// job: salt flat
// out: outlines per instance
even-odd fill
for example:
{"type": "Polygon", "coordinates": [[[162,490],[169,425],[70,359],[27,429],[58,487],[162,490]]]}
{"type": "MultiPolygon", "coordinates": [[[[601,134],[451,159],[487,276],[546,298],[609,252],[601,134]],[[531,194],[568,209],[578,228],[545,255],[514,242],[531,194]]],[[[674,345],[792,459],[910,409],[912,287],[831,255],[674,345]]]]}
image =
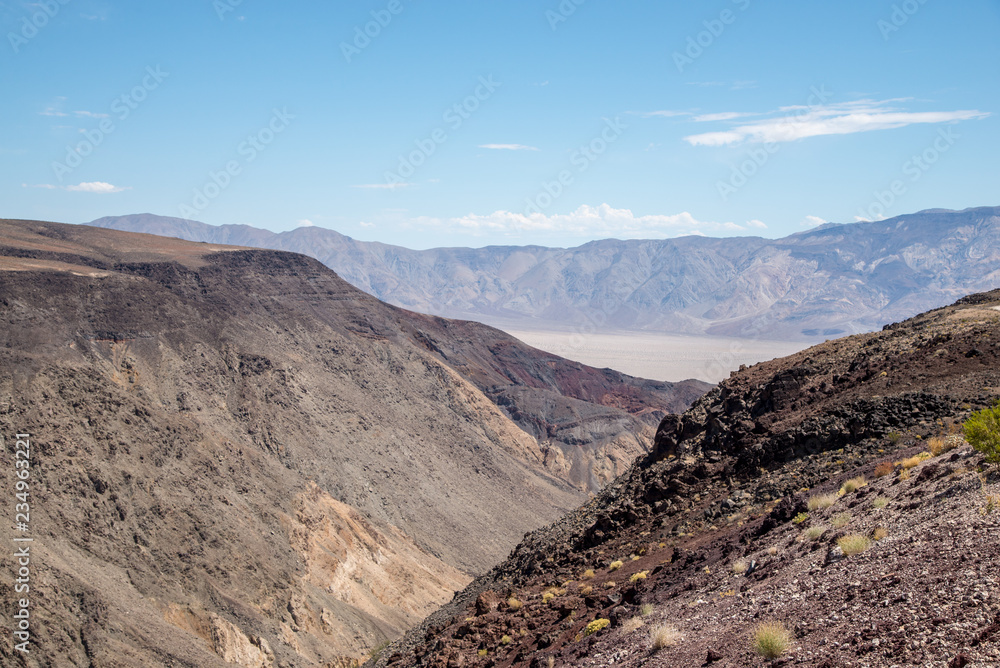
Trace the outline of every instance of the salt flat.
{"type": "Polygon", "coordinates": [[[693,378],[715,383],[727,377],[742,364],[748,365],[788,355],[813,345],[809,342],[776,341],[719,337],[673,335],[644,332],[616,332],[585,334],[569,332],[519,329],[506,329],[507,332],[534,347],[598,368],[608,367],[634,376],[665,381],[678,381],[693,378]]]}

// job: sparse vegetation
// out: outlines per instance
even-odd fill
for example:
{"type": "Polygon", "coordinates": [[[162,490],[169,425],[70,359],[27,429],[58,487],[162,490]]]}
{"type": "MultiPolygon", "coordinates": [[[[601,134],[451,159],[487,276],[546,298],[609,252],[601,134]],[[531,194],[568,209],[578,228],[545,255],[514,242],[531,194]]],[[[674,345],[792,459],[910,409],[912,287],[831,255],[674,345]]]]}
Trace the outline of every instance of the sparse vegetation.
{"type": "Polygon", "coordinates": [[[849,556],[863,552],[871,546],[871,541],[868,537],[861,534],[850,534],[837,540],[837,544],[841,549],[845,556],[849,556]]]}
{"type": "Polygon", "coordinates": [[[584,630],[584,635],[588,636],[598,632],[610,625],[610,620],[605,618],[599,618],[588,623],[584,630]]]}
{"type": "Polygon", "coordinates": [[[615,581],[613,580],[607,580],[604,584],[605,588],[609,589],[613,588],[617,586],[615,581]]]}
{"type": "Polygon", "coordinates": [[[609,564],[608,571],[613,572],[619,569],[624,565],[623,561],[619,560],[615,560],[609,564]]]}
{"type": "Polygon", "coordinates": [[[806,530],[803,535],[807,540],[814,541],[820,538],[825,532],[825,528],[821,526],[814,526],[806,530]]]}
{"type": "Polygon", "coordinates": [[[748,569],[748,565],[746,561],[741,559],[733,563],[732,568],[733,572],[737,574],[741,574],[745,573],[748,569]]]}
{"type": "Polygon", "coordinates": [[[996,495],[986,495],[986,502],[982,513],[984,516],[990,514],[996,510],[1000,505],[1000,496],[996,495]]]}
{"type": "Polygon", "coordinates": [[[836,515],[832,518],[831,523],[833,527],[839,529],[845,526],[850,523],[851,519],[851,514],[844,512],[846,513],[840,513],[836,515]]]}
{"type": "Polygon", "coordinates": [[[653,650],[658,651],[672,647],[679,643],[683,636],[675,627],[667,625],[661,625],[652,630],[650,636],[651,645],[653,650]]]}
{"type": "Polygon", "coordinates": [[[874,471],[875,478],[880,478],[890,474],[894,471],[894,466],[893,462],[889,461],[883,461],[877,465],[874,471]]]}
{"type": "Polygon", "coordinates": [[[513,596],[511,596],[507,601],[508,608],[512,611],[517,611],[522,608],[523,604],[520,600],[513,596]]]}
{"type": "Polygon", "coordinates": [[[887,536],[887,529],[882,526],[877,526],[873,532],[873,540],[877,542],[883,539],[887,536]]]}
{"type": "Polygon", "coordinates": [[[587,596],[591,595],[593,591],[593,587],[589,585],[587,585],[582,587],[581,586],[580,593],[582,596],[587,596]]]}
{"type": "Polygon", "coordinates": [[[924,451],[912,457],[904,459],[900,463],[904,470],[907,470],[913,468],[918,465],[923,461],[931,457],[931,453],[924,451]]]}
{"type": "Polygon", "coordinates": [[[841,489],[843,494],[850,494],[867,485],[867,482],[863,475],[848,480],[844,483],[841,489]]]}
{"type": "Polygon", "coordinates": [[[486,649],[479,649],[477,653],[479,657],[486,657],[488,654],[488,650],[486,649]]]}
{"type": "Polygon", "coordinates": [[[644,620],[640,617],[636,616],[631,618],[622,625],[622,629],[624,633],[630,633],[635,631],[642,627],[644,620]]]}
{"type": "Polygon", "coordinates": [[[987,462],[994,464],[1000,472],[1000,400],[991,408],[983,409],[972,414],[962,427],[966,440],[978,451],[983,454],[987,462]]]}
{"type": "Polygon", "coordinates": [[[753,648],[755,652],[768,659],[775,659],[786,652],[792,640],[791,634],[781,622],[767,622],[760,625],[754,630],[753,639],[753,648]]]}
{"type": "Polygon", "coordinates": [[[773,556],[777,555],[778,551],[778,550],[777,546],[772,546],[767,549],[767,554],[771,556],[773,556]]]}
{"type": "Polygon", "coordinates": [[[651,615],[654,610],[653,604],[646,603],[641,606],[640,611],[641,616],[645,617],[651,615]]]}
{"type": "Polygon", "coordinates": [[[555,594],[551,591],[547,591],[542,594],[542,599],[543,603],[548,603],[555,598],[555,594]]]}
{"type": "Polygon", "coordinates": [[[889,433],[887,437],[890,443],[897,446],[901,442],[903,437],[901,433],[897,431],[894,431],[889,433]]]}
{"type": "Polygon", "coordinates": [[[510,644],[512,640],[511,636],[507,635],[503,635],[500,640],[500,644],[502,645],[506,645],[510,644]]]}
{"type": "Polygon", "coordinates": [[[800,524],[804,522],[808,519],[808,513],[800,512],[793,518],[792,522],[795,524],[800,524]]]}
{"type": "Polygon", "coordinates": [[[902,471],[901,469],[899,476],[899,480],[903,481],[911,479],[910,478],[910,470],[908,469],[903,469],[902,471]]]}
{"type": "Polygon", "coordinates": [[[632,575],[629,580],[631,584],[647,578],[649,571],[642,571],[632,575]]]}
{"type": "Polygon", "coordinates": [[[877,509],[884,509],[889,504],[889,499],[881,496],[876,498],[873,502],[873,507],[877,509]]]}
{"type": "Polygon", "coordinates": [[[592,569],[586,569],[582,575],[582,579],[591,579],[595,577],[595,571],[592,569]]]}
{"type": "Polygon", "coordinates": [[[368,654],[369,658],[373,659],[377,659],[385,649],[389,646],[391,641],[387,640],[377,646],[369,650],[368,654]]]}
{"type": "Polygon", "coordinates": [[[809,512],[828,508],[835,504],[838,499],[838,494],[826,494],[824,495],[817,495],[810,498],[807,503],[807,505],[809,512]]]}

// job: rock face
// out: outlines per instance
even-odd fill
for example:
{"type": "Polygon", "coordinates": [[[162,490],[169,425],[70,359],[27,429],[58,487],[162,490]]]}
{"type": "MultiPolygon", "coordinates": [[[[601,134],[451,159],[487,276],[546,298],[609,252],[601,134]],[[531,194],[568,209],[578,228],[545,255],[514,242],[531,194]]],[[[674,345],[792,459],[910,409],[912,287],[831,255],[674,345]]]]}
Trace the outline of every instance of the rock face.
{"type": "Polygon", "coordinates": [[[1000,558],[1000,476],[961,438],[960,425],[970,412],[1000,400],[1000,292],[977,295],[876,332],[828,342],[792,356],[738,371],[680,416],[667,416],[659,427],[655,449],[585,505],[546,528],[528,534],[511,556],[383,653],[373,666],[445,665],[458,659],[470,666],[700,666],[707,662],[728,666],[764,665],[750,641],[761,622],[780,621],[790,632],[790,643],[779,663],[821,666],[1000,665],[996,561],[1000,558]],[[484,592],[519,603],[482,613],[484,592]]]}
{"type": "Polygon", "coordinates": [[[601,240],[570,249],[527,247],[448,248],[418,251],[377,243],[359,242],[329,230],[311,227],[278,234],[245,226],[215,226],[146,214],[98,219],[91,225],[174,236],[192,240],[293,250],[317,257],[354,285],[390,303],[428,313],[529,327],[533,323],[578,327],[587,332],[596,327],[778,339],[820,340],[871,329],[951,302],[962,295],[1000,285],[1000,207],[985,207],[960,211],[931,210],[877,222],[825,226],[780,239],[744,238],[714,239],[698,237],[642,241],[601,240]]]}
{"type": "MultiPolygon", "coordinates": [[[[32,618],[33,656],[65,666],[345,665],[417,621],[509,551],[520,536],[576,505],[620,440],[628,440],[628,457],[650,448],[630,431],[652,430],[662,415],[696,395],[699,383],[672,387],[591,369],[541,353],[489,328],[429,318],[390,307],[348,285],[317,261],[290,253],[222,247],[79,226],[0,220],[0,435],[32,433],[32,618]],[[545,464],[561,448],[582,450],[576,471],[545,464]],[[518,421],[545,431],[540,439],[518,427],[518,421]],[[454,341],[450,332],[463,333],[471,342],[454,341]]],[[[21,661],[8,633],[0,647],[0,664],[21,661]]],[[[0,569],[12,573],[12,556],[0,557],[0,569]]],[[[0,593],[14,598],[9,580],[0,593]]]]}

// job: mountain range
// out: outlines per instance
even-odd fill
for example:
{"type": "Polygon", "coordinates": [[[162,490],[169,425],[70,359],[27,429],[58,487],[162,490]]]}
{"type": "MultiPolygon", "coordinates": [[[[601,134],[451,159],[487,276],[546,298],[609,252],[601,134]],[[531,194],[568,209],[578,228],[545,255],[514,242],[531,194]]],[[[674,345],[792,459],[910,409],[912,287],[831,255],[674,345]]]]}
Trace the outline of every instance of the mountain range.
{"type": "Polygon", "coordinates": [[[317,258],[355,286],[391,304],[426,313],[481,321],[516,329],[635,330],[789,340],[816,340],[873,329],[951,302],[968,293],[1000,286],[1000,207],[983,207],[956,211],[935,209],[875,222],[828,224],[779,239],[686,237],[662,240],[599,240],[571,249],[522,246],[413,250],[381,243],[357,241],[332,230],[305,226],[281,234],[242,225],[213,226],[187,220],[145,214],[102,218],[89,225],[183,238],[188,240],[290,250],[317,258]]]}

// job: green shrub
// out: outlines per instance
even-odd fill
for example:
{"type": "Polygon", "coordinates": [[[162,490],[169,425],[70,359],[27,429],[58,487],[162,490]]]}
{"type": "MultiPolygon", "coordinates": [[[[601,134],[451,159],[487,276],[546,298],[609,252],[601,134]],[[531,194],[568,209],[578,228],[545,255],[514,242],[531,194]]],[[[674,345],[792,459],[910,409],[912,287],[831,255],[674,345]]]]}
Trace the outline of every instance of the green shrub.
{"type": "Polygon", "coordinates": [[[800,512],[793,518],[792,522],[795,524],[800,524],[804,522],[808,519],[808,513],[800,512]]]}
{"type": "Polygon", "coordinates": [[[654,610],[654,605],[647,603],[641,606],[640,610],[640,614],[644,617],[651,615],[654,610]]]}
{"type": "Polygon", "coordinates": [[[987,462],[994,464],[1000,471],[1000,401],[994,407],[985,409],[972,414],[963,426],[965,438],[975,449],[983,454],[987,462]]]}
{"type": "Polygon", "coordinates": [[[803,535],[808,540],[814,541],[820,538],[825,532],[825,528],[821,526],[814,526],[806,530],[803,535]]]}
{"type": "Polygon", "coordinates": [[[511,636],[507,635],[504,635],[500,640],[501,645],[506,645],[511,644],[512,640],[511,636]]]}
{"type": "Polygon", "coordinates": [[[605,618],[597,618],[586,625],[583,635],[588,636],[598,632],[610,625],[610,620],[605,618]]]}
{"type": "Polygon", "coordinates": [[[889,500],[888,498],[879,496],[873,502],[873,507],[877,509],[882,509],[888,506],[889,500]]]}
{"type": "Polygon", "coordinates": [[[644,571],[633,574],[629,579],[629,582],[634,583],[640,580],[645,580],[648,576],[649,571],[644,571]]]}
{"type": "Polygon", "coordinates": [[[615,571],[619,569],[624,565],[620,559],[615,561],[611,562],[608,568],[611,572],[615,571]]]}
{"type": "Polygon", "coordinates": [[[758,626],[754,631],[753,642],[753,650],[767,659],[774,659],[786,652],[792,640],[791,633],[779,622],[768,622],[758,626]]]}

